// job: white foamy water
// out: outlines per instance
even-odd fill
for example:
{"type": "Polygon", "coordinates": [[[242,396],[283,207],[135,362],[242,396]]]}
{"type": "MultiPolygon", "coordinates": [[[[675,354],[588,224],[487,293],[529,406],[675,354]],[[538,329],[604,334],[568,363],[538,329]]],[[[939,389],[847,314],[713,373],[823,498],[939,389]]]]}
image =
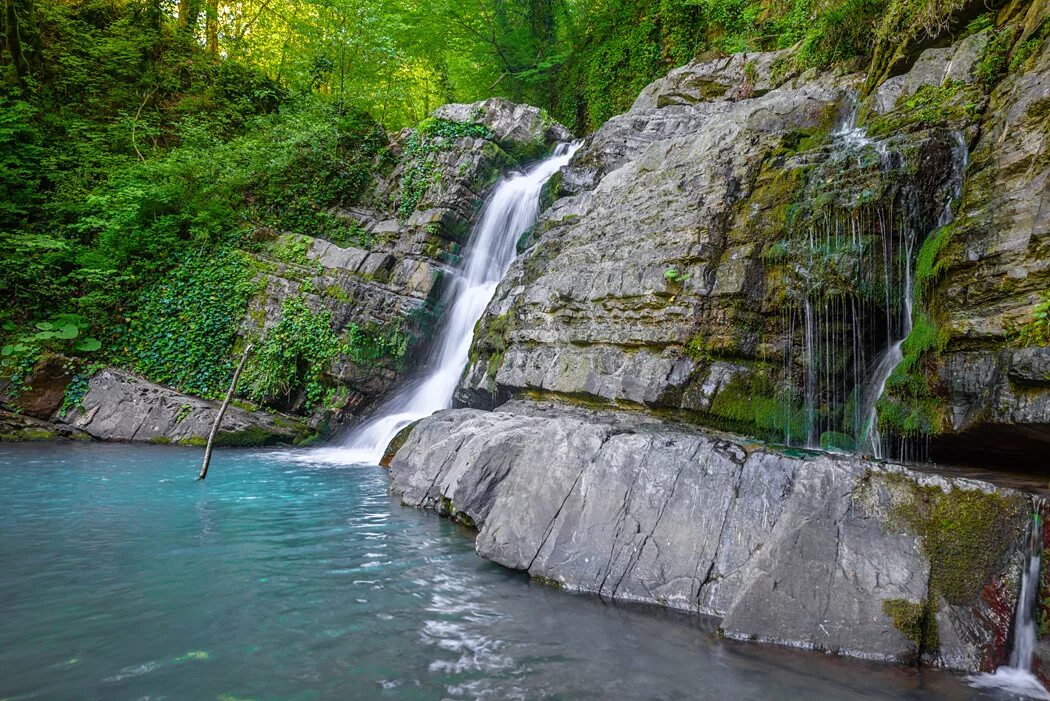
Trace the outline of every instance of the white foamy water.
{"type": "Polygon", "coordinates": [[[469,241],[465,258],[449,292],[449,312],[442,325],[428,364],[429,372],[420,380],[404,387],[380,405],[372,418],[353,430],[341,446],[310,451],[304,458],[313,462],[322,461],[344,464],[377,464],[391,439],[406,425],[440,410],[450,408],[454,390],[468,361],[474,328],[515,257],[517,239],[536,222],[542,185],[556,172],[569,162],[577,144],[559,144],[553,155],[523,173],[506,178],[497,185],[469,241]]]}
{"type": "Polygon", "coordinates": [[[1032,657],[1037,643],[1038,632],[1035,617],[1038,607],[1038,594],[1041,572],[1041,548],[1042,522],[1038,516],[1033,516],[1030,533],[1029,550],[1014,619],[1014,641],[1008,666],[1000,667],[993,673],[973,676],[968,680],[974,687],[1002,690],[1009,694],[1025,698],[1050,700],[1050,694],[1031,670],[1032,657]]]}

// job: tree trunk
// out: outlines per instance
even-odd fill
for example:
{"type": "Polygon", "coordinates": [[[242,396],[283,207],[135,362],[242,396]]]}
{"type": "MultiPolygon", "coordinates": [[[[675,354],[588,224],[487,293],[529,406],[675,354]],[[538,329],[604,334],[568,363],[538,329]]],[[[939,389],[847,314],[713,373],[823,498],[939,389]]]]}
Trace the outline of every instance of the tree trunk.
{"type": "Polygon", "coordinates": [[[252,349],[252,345],[248,344],[245,349],[239,364],[234,373],[229,390],[217,414],[208,438],[203,464],[197,480],[203,480],[206,478],[212,453],[214,441],[225,412],[233,397],[239,377],[242,371],[249,354],[252,349]]]}
{"type": "Polygon", "coordinates": [[[218,0],[207,0],[206,11],[206,48],[213,60],[217,60],[219,52],[218,39],[218,0]]]}

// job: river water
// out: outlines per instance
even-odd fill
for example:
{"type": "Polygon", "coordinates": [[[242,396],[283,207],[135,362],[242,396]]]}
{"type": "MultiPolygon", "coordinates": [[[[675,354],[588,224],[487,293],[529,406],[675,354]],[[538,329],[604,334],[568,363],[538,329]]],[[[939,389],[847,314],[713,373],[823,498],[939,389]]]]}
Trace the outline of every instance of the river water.
{"type": "Polygon", "coordinates": [[[335,468],[289,460],[288,452],[217,451],[207,482],[194,481],[202,451],[165,446],[51,444],[0,446],[0,699],[259,700],[396,699],[914,699],[1006,699],[970,688],[951,674],[871,664],[772,647],[722,641],[696,618],[654,609],[606,604],[594,597],[559,592],[476,557],[470,531],[432,515],[401,506],[387,495],[387,474],[379,467],[335,468]]]}

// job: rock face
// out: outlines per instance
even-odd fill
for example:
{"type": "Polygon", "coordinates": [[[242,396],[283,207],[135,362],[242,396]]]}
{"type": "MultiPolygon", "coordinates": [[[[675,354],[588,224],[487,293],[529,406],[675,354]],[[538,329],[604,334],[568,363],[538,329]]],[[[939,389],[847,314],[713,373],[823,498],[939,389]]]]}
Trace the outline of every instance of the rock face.
{"type": "MultiPolygon", "coordinates": [[[[941,388],[948,395],[950,430],[959,434],[945,446],[954,454],[986,454],[988,460],[1012,463],[1034,454],[1044,455],[1050,440],[1050,358],[1045,347],[1050,337],[1045,331],[1026,341],[1024,331],[1040,325],[1035,313],[1050,292],[1050,42],[1042,39],[1033,54],[1006,77],[993,92],[970,163],[959,214],[944,249],[944,275],[929,295],[948,335],[943,361],[937,367],[941,388]]],[[[1050,11],[1050,3],[1033,3],[1020,18],[1021,27],[1041,22],[1050,11]]]]}
{"type": "MultiPolygon", "coordinates": [[[[404,334],[410,344],[409,354],[422,350],[442,303],[442,277],[455,262],[488,193],[503,172],[543,155],[556,143],[572,138],[568,131],[537,108],[496,98],[477,103],[445,105],[434,112],[430,123],[481,127],[474,136],[421,135],[419,130],[405,130],[392,142],[390,163],[378,166],[375,182],[359,208],[333,213],[360,232],[356,242],[337,244],[320,237],[260,231],[261,252],[253,252],[261,290],[251,301],[240,331],[245,339],[260,339],[281,317],[283,303],[293,297],[301,298],[310,310],[330,310],[335,334],[346,334],[352,327],[386,339],[404,334]]],[[[344,356],[334,359],[327,381],[347,393],[345,408],[351,415],[384,393],[411,361],[385,357],[363,364],[344,356]]]]}
{"type": "Polygon", "coordinates": [[[664,424],[653,419],[513,401],[495,412],[456,409],[419,421],[391,463],[392,488],[406,504],[435,509],[477,527],[479,555],[567,588],[718,616],[725,635],[889,661],[914,661],[971,671],[988,669],[1001,662],[1018,582],[1021,547],[1032,498],[975,481],[937,477],[897,466],[826,454],[776,452],[732,438],[664,424]]]}
{"type": "MultiPolygon", "coordinates": [[[[995,34],[988,29],[947,47],[926,49],[906,72],[882,82],[867,100],[857,97],[864,75],[791,74],[785,53],[750,54],[683,66],[645,88],[632,108],[592,134],[550,186],[549,205],[526,249],[498,290],[476,334],[470,366],[457,394],[459,405],[491,408],[512,397],[551,398],[644,409],[701,424],[798,445],[866,450],[871,405],[880,397],[875,368],[891,346],[914,327],[880,402],[877,420],[886,445],[924,450],[930,436],[934,458],[979,459],[971,449],[989,435],[1020,437],[1031,468],[1043,463],[1036,446],[1050,442],[1050,385],[1042,352],[1016,341],[1048,289],[1047,112],[1050,43],[1043,41],[988,97],[977,84],[975,70],[995,34]],[[906,301],[916,303],[909,325],[906,301]],[[988,434],[1003,425],[1017,430],[988,434]]],[[[1035,22],[1021,12],[1002,31],[1035,22]]]]}
{"type": "MultiPolygon", "coordinates": [[[[100,371],[91,378],[80,405],[66,416],[55,419],[97,439],[113,441],[136,441],[201,445],[206,443],[220,403],[187,396],[164,387],[147,382],[128,373],[113,368],[100,371]]],[[[302,422],[281,415],[247,411],[231,405],[226,412],[216,438],[216,445],[239,446],[253,446],[294,443],[310,436],[312,432],[302,422]]]]}
{"type": "Polygon", "coordinates": [[[67,366],[69,360],[57,355],[45,355],[35,366],[30,374],[25,380],[26,387],[15,396],[10,396],[6,378],[0,381],[0,403],[4,408],[21,413],[37,419],[49,419],[62,405],[67,387],[72,379],[72,374],[67,366]]]}

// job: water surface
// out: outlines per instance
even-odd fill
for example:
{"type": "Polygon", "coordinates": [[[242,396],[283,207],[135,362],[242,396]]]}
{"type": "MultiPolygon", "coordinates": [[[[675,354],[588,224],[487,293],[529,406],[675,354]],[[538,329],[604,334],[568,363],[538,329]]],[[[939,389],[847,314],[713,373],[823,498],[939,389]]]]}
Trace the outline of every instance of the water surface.
{"type": "Polygon", "coordinates": [[[203,699],[216,701],[358,699],[836,699],[993,699],[948,674],[870,664],[763,646],[720,641],[695,618],[647,608],[608,605],[595,598],[556,591],[476,557],[471,532],[433,515],[402,507],[386,495],[387,476],[380,468],[337,468],[292,462],[282,453],[217,451],[206,483],[194,481],[202,451],[158,446],[49,444],[0,447],[0,699],[203,699]]]}

